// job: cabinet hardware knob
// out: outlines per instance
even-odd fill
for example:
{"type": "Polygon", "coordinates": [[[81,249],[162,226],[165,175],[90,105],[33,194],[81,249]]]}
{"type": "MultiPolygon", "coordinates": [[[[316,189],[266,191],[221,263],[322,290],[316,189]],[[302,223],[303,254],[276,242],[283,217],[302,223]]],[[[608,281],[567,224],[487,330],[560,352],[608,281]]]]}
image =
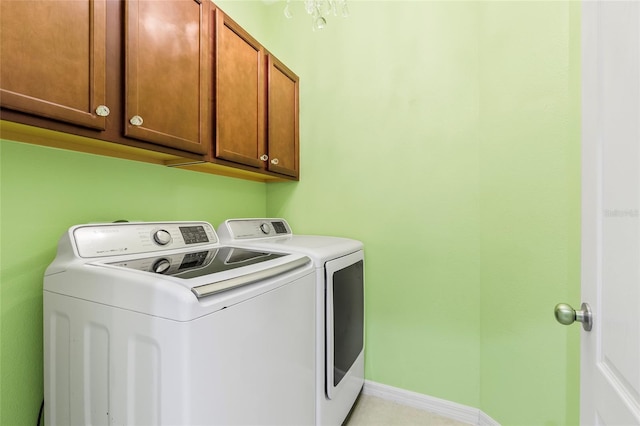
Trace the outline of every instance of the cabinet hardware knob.
{"type": "Polygon", "coordinates": [[[271,160],[271,164],[276,165],[278,165],[279,161],[277,158],[275,158],[271,160]]]}
{"type": "Polygon", "coordinates": [[[263,161],[267,161],[268,159],[268,155],[264,154],[260,156],[260,160],[263,161]]]}
{"type": "Polygon", "coordinates": [[[110,114],[110,110],[107,106],[103,105],[100,105],[96,108],[95,112],[98,116],[103,117],[105,117],[109,115],[110,114]]]}
{"type": "Polygon", "coordinates": [[[140,126],[143,124],[143,120],[141,116],[135,115],[129,120],[130,124],[134,125],[135,126],[140,126]]]}

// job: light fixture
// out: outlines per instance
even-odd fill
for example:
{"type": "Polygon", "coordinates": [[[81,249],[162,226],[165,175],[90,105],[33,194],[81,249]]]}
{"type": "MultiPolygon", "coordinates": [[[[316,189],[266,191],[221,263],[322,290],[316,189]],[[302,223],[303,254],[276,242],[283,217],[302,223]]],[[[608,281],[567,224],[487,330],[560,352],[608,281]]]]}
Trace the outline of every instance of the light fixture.
{"type": "MultiPolygon", "coordinates": [[[[324,29],[327,24],[327,17],[330,15],[346,17],[350,16],[347,4],[347,0],[304,0],[305,11],[312,17],[312,27],[314,31],[324,29]]],[[[288,19],[293,17],[291,10],[291,0],[286,0],[286,4],[284,10],[284,14],[288,19]]]]}

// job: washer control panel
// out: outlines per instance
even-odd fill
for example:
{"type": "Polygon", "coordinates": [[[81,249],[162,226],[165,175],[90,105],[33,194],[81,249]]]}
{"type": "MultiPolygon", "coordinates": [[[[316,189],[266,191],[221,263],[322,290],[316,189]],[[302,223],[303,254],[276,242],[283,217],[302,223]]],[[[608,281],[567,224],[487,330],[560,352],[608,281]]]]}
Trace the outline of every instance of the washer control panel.
{"type": "Polygon", "coordinates": [[[81,225],[71,228],[70,232],[79,256],[86,258],[145,253],[151,253],[164,250],[175,249],[217,243],[218,239],[212,225],[206,222],[162,222],[128,223],[121,223],[86,225],[81,225]]]}
{"type": "Polygon", "coordinates": [[[264,218],[260,219],[231,219],[226,221],[217,229],[221,239],[237,240],[275,237],[292,235],[292,231],[286,220],[277,218],[264,218]]]}

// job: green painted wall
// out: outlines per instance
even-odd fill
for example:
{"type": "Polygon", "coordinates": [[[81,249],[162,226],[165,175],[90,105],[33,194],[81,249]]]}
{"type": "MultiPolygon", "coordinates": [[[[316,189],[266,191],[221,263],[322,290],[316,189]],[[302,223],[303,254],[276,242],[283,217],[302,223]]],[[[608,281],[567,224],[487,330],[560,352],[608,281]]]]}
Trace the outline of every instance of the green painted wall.
{"type": "Polygon", "coordinates": [[[365,241],[367,286],[366,295],[366,379],[478,407],[480,403],[480,280],[478,149],[478,6],[470,3],[420,2],[352,2],[348,20],[330,19],[326,33],[312,32],[309,19],[301,10],[296,22],[284,20],[279,25],[287,43],[286,60],[302,78],[302,180],[299,185],[283,184],[268,187],[268,213],[286,217],[297,231],[350,236],[365,241]],[[298,41],[286,40],[295,33],[298,41]]]}
{"type": "Polygon", "coordinates": [[[553,307],[561,300],[579,301],[580,263],[580,12],[579,3],[555,2],[487,2],[482,4],[480,17],[481,83],[480,103],[481,273],[482,293],[481,308],[482,341],[481,350],[481,407],[505,424],[535,424],[555,425],[578,424],[579,354],[579,330],[558,326],[552,314],[553,307]]]}
{"type": "Polygon", "coordinates": [[[349,19],[331,18],[325,32],[313,32],[299,2],[296,20],[283,19],[281,2],[270,6],[274,24],[269,34],[277,54],[302,77],[302,182],[267,186],[268,214],[286,217],[298,231],[352,236],[365,241],[367,256],[367,379],[478,407],[504,425],[578,425],[579,332],[555,324],[551,309],[560,300],[579,301],[580,154],[579,135],[580,69],[580,8],[578,2],[353,1],[349,19]]]}
{"type": "Polygon", "coordinates": [[[266,209],[266,184],[251,182],[124,160],[102,157],[11,142],[2,140],[0,144],[0,236],[1,259],[0,270],[0,333],[1,402],[0,424],[9,426],[35,424],[43,393],[42,356],[42,281],[45,268],[53,260],[58,239],[73,224],[123,219],[147,221],[160,220],[207,220],[216,225],[228,217],[265,215],[266,209]]]}
{"type": "Polygon", "coordinates": [[[228,0],[216,2],[301,77],[301,182],[267,185],[2,141],[0,148],[1,287],[0,424],[33,424],[42,393],[41,332],[41,275],[54,254],[55,241],[67,226],[80,222],[118,219],[204,219],[216,223],[233,216],[273,215],[286,217],[298,232],[344,235],[363,240],[366,245],[367,379],[480,408],[503,425],[559,425],[578,424],[579,332],[555,324],[551,311],[558,301],[579,301],[579,109],[580,87],[579,4],[573,2],[395,1],[351,1],[349,19],[331,18],[326,31],[314,32],[300,2],[294,2],[294,20],[282,16],[283,2],[228,0]],[[167,196],[155,197],[154,190],[164,185],[167,196]]]}

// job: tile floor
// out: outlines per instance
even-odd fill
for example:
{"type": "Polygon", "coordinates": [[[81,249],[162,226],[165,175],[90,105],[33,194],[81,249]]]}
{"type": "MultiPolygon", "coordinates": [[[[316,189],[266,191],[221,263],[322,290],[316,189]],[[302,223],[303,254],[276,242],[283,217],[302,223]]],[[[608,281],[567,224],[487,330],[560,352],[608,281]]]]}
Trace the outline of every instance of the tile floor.
{"type": "Polygon", "coordinates": [[[345,422],[343,426],[419,426],[467,426],[467,424],[438,415],[430,412],[407,406],[373,396],[365,395],[361,394],[356,403],[350,415],[345,422]]]}

